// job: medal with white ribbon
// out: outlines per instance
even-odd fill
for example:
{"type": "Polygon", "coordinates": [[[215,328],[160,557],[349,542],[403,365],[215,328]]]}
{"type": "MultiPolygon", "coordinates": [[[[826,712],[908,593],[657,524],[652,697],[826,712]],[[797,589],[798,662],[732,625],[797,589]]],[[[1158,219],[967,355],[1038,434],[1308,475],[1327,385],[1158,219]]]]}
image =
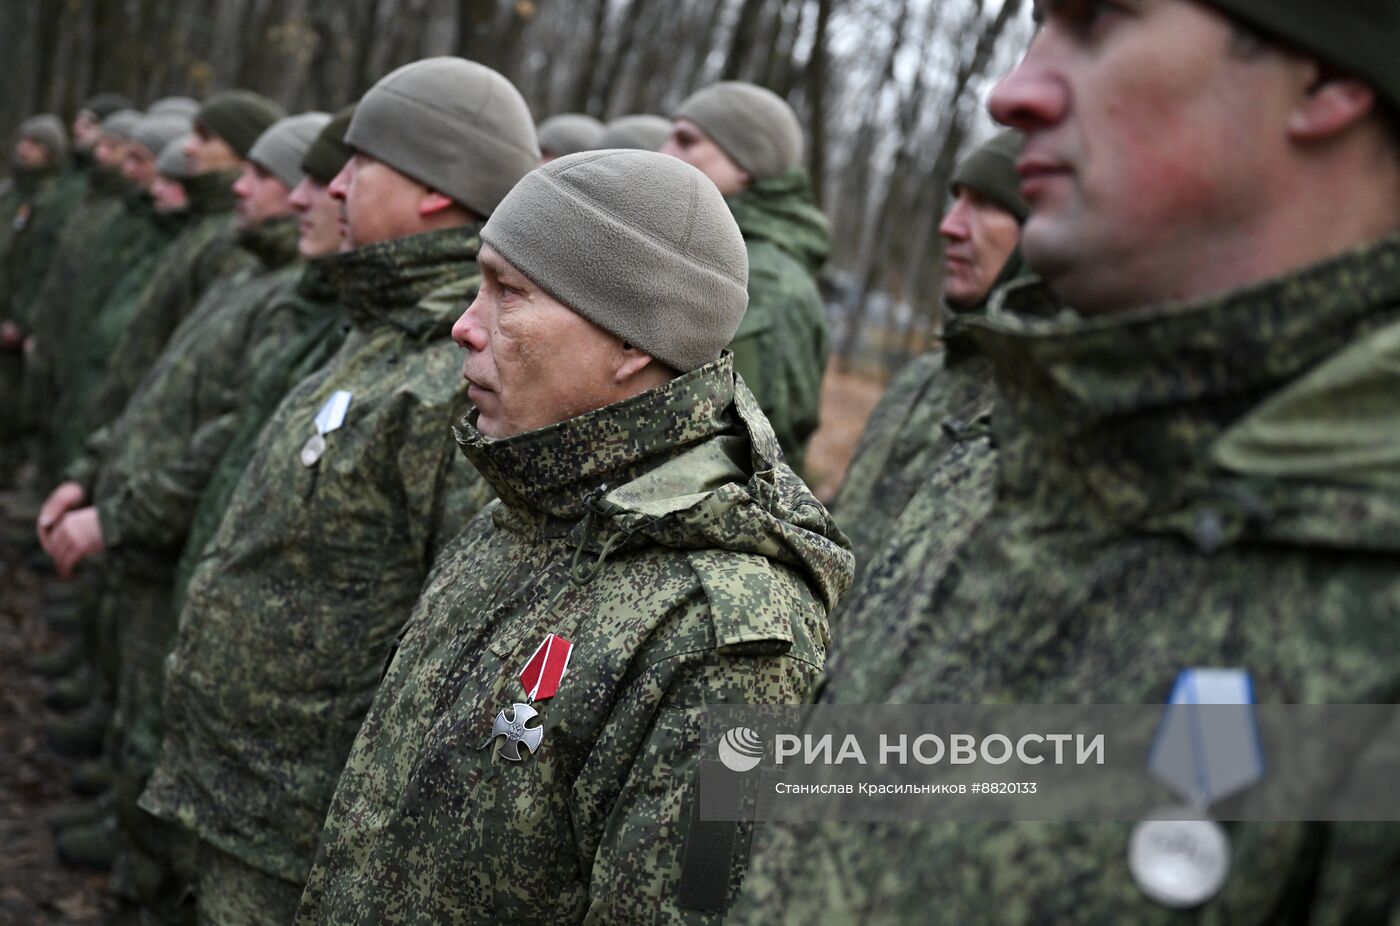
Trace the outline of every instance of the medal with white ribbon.
{"type": "Polygon", "coordinates": [[[1129,842],[1129,866],[1135,881],[1148,897],[1168,907],[1183,909],[1196,907],[1215,896],[1223,886],[1230,869],[1230,842],[1223,828],[1208,816],[1208,806],[1251,787],[1264,777],[1263,752],[1254,715],[1252,680],[1245,669],[1185,669],[1179,674],[1156,737],[1148,765],[1154,777],[1184,799],[1186,805],[1159,810],[1135,826],[1129,842]]]}
{"type": "Polygon", "coordinates": [[[344,422],[352,397],[352,393],[344,390],[337,390],[326,401],[316,415],[314,422],[317,433],[307,440],[300,452],[300,459],[304,466],[311,467],[319,461],[327,449],[325,435],[339,428],[344,422]]]}
{"type": "Polygon", "coordinates": [[[549,632],[522,669],[519,677],[526,695],[526,702],[513,704],[509,711],[503,709],[496,717],[491,732],[491,740],[503,735],[507,739],[498,752],[509,761],[520,761],[524,758],[518,751],[522,743],[531,755],[540,747],[544,733],[542,726],[527,726],[529,721],[539,716],[532,704],[554,697],[567,670],[572,650],[572,642],[549,632]]]}

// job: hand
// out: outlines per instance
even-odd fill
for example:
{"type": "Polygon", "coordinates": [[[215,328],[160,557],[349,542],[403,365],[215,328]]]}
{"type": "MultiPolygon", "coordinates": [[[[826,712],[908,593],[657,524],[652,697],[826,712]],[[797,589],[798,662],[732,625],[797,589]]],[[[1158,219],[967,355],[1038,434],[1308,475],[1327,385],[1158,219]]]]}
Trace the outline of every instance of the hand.
{"type": "Polygon", "coordinates": [[[49,548],[59,577],[64,580],[71,578],[76,567],[83,559],[106,550],[99,516],[95,507],[88,507],[67,513],[53,529],[50,536],[49,548]]]}
{"type": "Polygon", "coordinates": [[[17,351],[22,348],[25,338],[24,333],[20,327],[11,320],[0,322],[0,348],[10,351],[17,351]]]}
{"type": "Polygon", "coordinates": [[[75,481],[67,481],[52,491],[41,508],[36,524],[36,529],[40,543],[49,554],[53,556],[48,539],[49,532],[67,512],[86,503],[86,494],[82,486],[75,481]]]}

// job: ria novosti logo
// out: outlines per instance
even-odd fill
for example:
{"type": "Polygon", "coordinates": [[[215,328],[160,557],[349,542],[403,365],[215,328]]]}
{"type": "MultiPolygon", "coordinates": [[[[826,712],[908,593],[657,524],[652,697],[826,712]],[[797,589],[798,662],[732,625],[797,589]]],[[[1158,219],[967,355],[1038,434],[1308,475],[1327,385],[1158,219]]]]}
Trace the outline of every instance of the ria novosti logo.
{"type": "Polygon", "coordinates": [[[732,771],[741,773],[751,771],[762,761],[764,751],[761,737],[753,729],[741,726],[733,728],[723,735],[718,746],[719,757],[723,765],[732,771]]]}

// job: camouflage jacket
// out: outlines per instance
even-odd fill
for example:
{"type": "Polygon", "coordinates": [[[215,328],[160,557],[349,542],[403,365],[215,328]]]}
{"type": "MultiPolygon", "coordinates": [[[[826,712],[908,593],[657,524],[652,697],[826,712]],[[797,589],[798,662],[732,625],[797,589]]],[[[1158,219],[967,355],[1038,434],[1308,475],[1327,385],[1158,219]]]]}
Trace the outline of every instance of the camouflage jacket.
{"type": "Polygon", "coordinates": [[[343,343],[348,325],[330,277],[329,265],[349,259],[342,254],[308,262],[295,284],[279,292],[271,311],[277,313],[282,342],[260,359],[256,369],[249,370],[229,445],[217,462],[194,511],[186,544],[176,571],[174,602],[177,614],[189,578],[206,544],[217,530],[237,482],[252,455],[267,420],[292,388],[322,367],[343,343]]]}
{"type": "Polygon", "coordinates": [[[476,227],[424,234],[359,249],[335,264],[331,275],[355,329],[327,365],[290,392],[272,416],[188,585],[175,646],[167,663],[164,749],[142,805],[264,872],[299,882],[305,878],[334,785],[380,677],[392,643],[408,618],[436,554],[491,497],[486,485],[456,451],[450,424],[466,407],[460,352],[449,338],[450,328],[478,283],[476,227]],[[320,409],[341,389],[353,394],[343,425],[325,435],[326,452],[310,467],[300,459],[320,409]]]}
{"type": "Polygon", "coordinates": [[[141,294],[160,259],[183,228],[188,215],[184,213],[158,214],[147,194],[132,192],[123,200],[99,207],[90,235],[74,235],[56,260],[38,304],[36,363],[30,388],[57,393],[56,401],[42,397],[35,399],[39,408],[52,407],[51,425],[58,466],[64,469],[79,457],[89,436],[92,404],[141,294]]]}
{"type": "Polygon", "coordinates": [[[89,456],[73,468],[98,472],[93,495],[108,550],[121,560],[141,559],[140,567],[170,576],[187,534],[195,505],[232,436],[246,384],[291,331],[282,314],[275,311],[279,295],[293,285],[300,272],[297,256],[298,225],[294,216],[267,221],[258,227],[258,267],[242,270],[214,284],[176,331],[127,404],[120,418],[95,432],[88,445],[89,456]]]}
{"type": "MultiPolygon", "coordinates": [[[[972,504],[956,495],[916,550],[918,587],[891,581],[848,612],[822,701],[842,703],[1165,703],[1178,670],[1201,665],[1248,668],[1259,702],[1394,703],[1400,693],[1400,457],[1393,397],[1400,386],[1400,238],[1393,238],[1281,279],[1192,305],[1149,308],[1087,320],[1041,319],[1036,287],[1017,288],[1006,300],[1018,313],[978,323],[977,340],[993,362],[1000,402],[994,423],[1001,457],[995,498],[972,504]]],[[[739,922],[903,922],[912,908],[927,908],[956,923],[1393,923],[1400,914],[1400,828],[1389,824],[1231,823],[1232,867],[1222,892],[1189,914],[1157,906],[1136,887],[1126,862],[1130,824],[981,823],[795,827],[778,830],[757,861],[739,922]]]]}
{"type": "MultiPolygon", "coordinates": [[[[892,379],[867,423],[844,479],[832,512],[853,543],[859,577],[882,546],[894,522],[938,466],[938,462],[951,446],[988,431],[994,392],[989,365],[965,333],[967,320],[987,314],[987,300],[971,309],[946,309],[943,325],[943,347],[910,360],[892,379]]],[[[1012,256],[998,280],[997,287],[1022,275],[1020,256],[1012,256]]]]}
{"type": "Polygon", "coordinates": [[[747,190],[727,200],[745,240],[749,258],[748,308],[730,345],[737,371],[752,391],[774,429],[787,460],[800,473],[807,442],[818,426],[821,385],[831,345],[824,305],[815,279],[830,250],[830,226],[812,199],[810,184],[804,172],[796,170],[755,183],[747,190]]]}
{"type": "Polygon", "coordinates": [[[57,171],[52,169],[26,169],[16,167],[13,185],[0,200],[0,220],[6,224],[0,231],[0,318],[16,322],[27,331],[30,327],[27,306],[52,255],[57,223],[49,208],[52,192],[58,180],[57,171]]]}
{"type": "Polygon", "coordinates": [[[234,227],[232,183],[235,177],[227,172],[203,174],[184,181],[190,205],[187,224],[162,255],[143,290],[112,355],[121,360],[108,366],[90,409],[88,424],[94,428],[116,418],[160,353],[176,327],[186,318],[205,292],[220,278],[254,265],[255,259],[234,227]]]}
{"type": "MultiPolygon", "coordinates": [[[[852,559],[824,508],[777,455],[776,440],[727,356],[629,400],[505,440],[487,440],[465,418],[458,431],[463,450],[495,488],[502,501],[478,517],[437,563],[393,660],[337,789],[297,923],[510,923],[717,922],[716,914],[683,909],[677,896],[701,740],[695,713],[704,703],[799,703],[818,674],[827,643],[825,614],[850,582],[852,559]],[[550,631],[574,643],[565,677],[553,699],[535,703],[543,722],[543,745],[519,762],[504,760],[490,733],[498,712],[526,699],[518,673],[550,631]]],[[[748,858],[746,839],[716,874],[720,891],[736,889],[748,858]]]]}

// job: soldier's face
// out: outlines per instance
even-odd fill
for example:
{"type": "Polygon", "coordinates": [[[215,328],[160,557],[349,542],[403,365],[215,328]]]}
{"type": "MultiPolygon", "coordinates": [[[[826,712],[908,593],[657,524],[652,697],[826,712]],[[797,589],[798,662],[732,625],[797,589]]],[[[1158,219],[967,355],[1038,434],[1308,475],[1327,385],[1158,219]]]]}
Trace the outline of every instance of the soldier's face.
{"type": "Polygon", "coordinates": [[[171,213],[187,208],[188,202],[185,190],[181,182],[158,173],[151,186],[151,193],[157,211],[163,213],[171,213]]]}
{"type": "Polygon", "coordinates": [[[485,436],[498,439],[559,423],[623,398],[616,375],[626,353],[622,342],[544,292],[488,245],[483,245],[478,258],[483,280],[477,297],[455,324],[451,336],[467,353],[462,376],[470,383],[468,395],[479,411],[476,428],[485,436]]]}
{"type": "Polygon", "coordinates": [[[1280,54],[1244,54],[1228,21],[1208,6],[1186,0],[1036,0],[1041,26],[1021,64],[995,88],[988,105],[996,120],[1024,131],[1028,139],[1017,165],[1031,212],[1020,239],[1024,256],[1063,301],[1086,313],[1111,311],[1178,298],[1208,260],[1229,258],[1230,242],[1249,232],[1265,200],[1257,175],[1278,164],[1296,88],[1291,57],[1280,54]]]}
{"type": "Polygon", "coordinates": [[[234,169],[240,167],[241,161],[238,155],[226,141],[206,128],[202,124],[196,123],[194,131],[187,139],[184,150],[191,171],[194,175],[234,169]]]}
{"type": "Polygon", "coordinates": [[[102,134],[94,150],[94,157],[98,164],[110,170],[120,170],[128,145],[126,141],[109,134],[102,134]]]}
{"type": "Polygon", "coordinates": [[[143,189],[149,188],[155,177],[155,157],[141,144],[132,143],[128,147],[122,162],[121,171],[124,177],[133,184],[143,189]]]}
{"type": "Polygon", "coordinates": [[[751,179],[748,173],[741,168],[712,140],[695,124],[686,118],[675,120],[671,135],[661,148],[659,153],[667,154],[684,161],[704,173],[726,197],[737,194],[749,186],[751,179]]]}
{"type": "Polygon", "coordinates": [[[94,148],[101,135],[100,123],[90,111],[84,110],[78,113],[72,125],[72,135],[74,147],[80,150],[90,150],[94,148]]]}
{"type": "Polygon", "coordinates": [[[331,196],[328,186],[305,175],[292,191],[289,202],[299,217],[299,252],[302,257],[309,260],[333,254],[341,250],[343,241],[340,219],[340,202],[331,196]]]}
{"type": "Polygon", "coordinates": [[[289,201],[290,192],[281,180],[260,165],[250,162],[244,162],[239,178],[234,182],[233,191],[238,198],[235,207],[237,226],[244,229],[251,228],[271,219],[292,214],[292,208],[289,201]]]}
{"type": "Polygon", "coordinates": [[[340,229],[346,241],[345,251],[423,232],[422,202],[430,192],[427,187],[400,173],[379,160],[357,152],[349,160],[329,186],[329,193],[341,203],[340,229]]]}
{"type": "Polygon", "coordinates": [[[961,187],[938,229],[944,240],[944,299],[953,306],[974,306],[985,299],[1017,245],[1020,229],[1015,217],[997,204],[966,187],[961,187]]]}
{"type": "Polygon", "coordinates": [[[41,168],[49,164],[51,159],[47,147],[29,138],[20,138],[16,144],[15,151],[15,159],[21,167],[32,169],[41,168]]]}

